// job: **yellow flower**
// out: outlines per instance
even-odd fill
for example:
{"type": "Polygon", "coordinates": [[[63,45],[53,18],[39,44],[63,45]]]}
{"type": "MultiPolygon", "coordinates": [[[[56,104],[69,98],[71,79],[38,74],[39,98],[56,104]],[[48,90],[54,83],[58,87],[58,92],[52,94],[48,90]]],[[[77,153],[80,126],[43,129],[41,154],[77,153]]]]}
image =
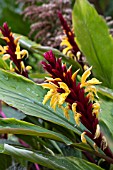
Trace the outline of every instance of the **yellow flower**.
{"type": "Polygon", "coordinates": [[[79,126],[80,124],[80,118],[82,115],[76,111],[76,109],[77,103],[73,103],[72,106],[72,110],[74,114],[74,118],[77,125],[79,126]]]}
{"type": "Polygon", "coordinates": [[[16,50],[15,54],[17,55],[17,59],[21,59],[21,55],[19,42],[18,44],[17,42],[16,50]]]}
{"type": "Polygon", "coordinates": [[[85,136],[86,132],[83,132],[81,135],[81,140],[83,143],[87,143],[85,136]]]}
{"type": "Polygon", "coordinates": [[[100,127],[98,123],[96,129],[96,130],[94,138],[95,139],[99,138],[100,134],[100,127]]]}
{"type": "Polygon", "coordinates": [[[4,48],[4,46],[3,48],[0,44],[0,54],[4,54],[6,52],[4,48]]]}
{"type": "Polygon", "coordinates": [[[67,38],[64,37],[60,45],[62,46],[66,46],[68,47],[63,50],[63,54],[64,54],[68,53],[66,52],[72,49],[72,47],[67,38]]]}
{"type": "Polygon", "coordinates": [[[74,116],[75,121],[78,126],[80,125],[80,117],[83,116],[79,113],[75,113],[74,116]]]}
{"type": "Polygon", "coordinates": [[[26,55],[28,58],[28,54],[27,50],[24,50],[20,51],[20,47],[19,43],[17,43],[16,50],[15,54],[17,55],[17,59],[21,59],[25,57],[26,55]]]}
{"type": "Polygon", "coordinates": [[[63,82],[58,82],[58,83],[60,87],[59,87],[53,83],[52,82],[48,83],[44,83],[40,85],[44,88],[48,88],[51,90],[49,91],[48,92],[45,96],[43,102],[44,105],[51,97],[50,105],[54,110],[56,109],[56,105],[58,105],[60,107],[65,101],[70,92],[70,91],[67,85],[63,82]],[[59,93],[58,94],[57,89],[60,88],[64,90],[66,92],[62,93],[59,93]]]}
{"type": "Polygon", "coordinates": [[[92,113],[96,115],[97,118],[100,110],[100,104],[97,102],[92,105],[93,109],[92,113]]]}
{"type": "Polygon", "coordinates": [[[86,81],[86,79],[90,76],[91,72],[92,66],[84,72],[81,78],[81,83],[80,87],[83,88],[81,87],[89,86],[97,84],[101,84],[101,82],[98,82],[100,81],[95,78],[91,78],[93,79],[86,81]]]}
{"type": "Polygon", "coordinates": [[[93,101],[95,100],[95,96],[98,100],[99,96],[98,98],[96,87],[91,85],[92,86],[87,86],[85,89],[85,93],[89,93],[87,95],[88,98],[89,96],[90,101],[94,102],[93,101]]]}
{"type": "Polygon", "coordinates": [[[72,110],[75,114],[76,113],[76,109],[77,103],[73,103],[72,106],[72,110]]]}

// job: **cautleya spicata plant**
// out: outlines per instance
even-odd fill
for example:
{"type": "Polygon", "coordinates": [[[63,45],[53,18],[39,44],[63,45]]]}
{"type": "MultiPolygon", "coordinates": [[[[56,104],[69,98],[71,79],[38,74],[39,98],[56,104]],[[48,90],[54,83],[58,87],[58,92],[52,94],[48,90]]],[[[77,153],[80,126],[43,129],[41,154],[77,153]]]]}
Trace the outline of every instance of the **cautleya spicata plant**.
{"type": "Polygon", "coordinates": [[[65,33],[65,37],[63,37],[61,44],[63,47],[62,53],[57,49],[49,47],[45,47],[35,43],[24,36],[12,33],[11,29],[6,22],[0,28],[1,32],[0,59],[0,113],[1,116],[0,121],[0,162],[4,159],[5,164],[2,168],[6,169],[21,166],[21,168],[41,170],[45,169],[68,170],[80,169],[89,170],[100,170],[104,169],[111,170],[113,162],[113,125],[112,127],[113,117],[112,115],[113,111],[112,107],[113,101],[113,80],[112,76],[113,68],[113,39],[109,32],[109,29],[104,19],[100,16],[98,14],[92,5],[86,0],[76,0],[73,10],[72,18],[73,28],[71,29],[60,11],[58,11],[58,17],[65,33]],[[38,66],[37,64],[35,58],[39,59],[38,66]],[[29,65],[35,65],[35,70],[29,65]],[[41,65],[42,66],[41,70],[37,67],[41,65]]]}

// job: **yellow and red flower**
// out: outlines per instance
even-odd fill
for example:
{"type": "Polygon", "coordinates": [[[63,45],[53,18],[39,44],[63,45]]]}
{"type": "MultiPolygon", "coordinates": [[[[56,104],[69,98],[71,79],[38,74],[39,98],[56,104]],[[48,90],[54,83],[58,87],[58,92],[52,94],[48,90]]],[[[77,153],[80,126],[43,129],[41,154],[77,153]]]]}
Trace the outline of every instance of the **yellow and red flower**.
{"type": "Polygon", "coordinates": [[[108,155],[113,157],[113,156],[106,142],[106,145],[105,143],[106,139],[103,143],[103,138],[105,139],[105,138],[101,132],[99,123],[98,116],[100,109],[100,105],[98,101],[98,97],[96,91],[95,85],[97,85],[101,83],[95,78],[90,79],[92,80],[86,80],[90,77],[92,67],[88,68],[83,74],[81,78],[81,82],[77,83],[76,78],[79,71],[79,70],[72,74],[72,67],[68,68],[67,70],[66,64],[62,64],[61,59],[61,58],[56,59],[52,51],[51,51],[44,53],[44,56],[47,61],[48,62],[42,62],[42,64],[45,70],[49,72],[51,78],[46,78],[46,82],[41,84],[42,87],[50,89],[44,98],[43,103],[44,105],[50,98],[50,106],[55,110],[56,106],[60,107],[64,112],[65,117],[69,119],[69,115],[67,111],[72,110],[74,114],[74,119],[76,123],[77,126],[79,126],[81,121],[81,123],[88,129],[81,134],[81,138],[82,142],[86,143],[86,139],[85,136],[87,136],[94,141],[95,144],[99,147],[108,155]],[[66,107],[65,108],[64,103],[68,103],[66,107]]]}
{"type": "Polygon", "coordinates": [[[2,38],[6,43],[7,45],[3,47],[1,45],[0,48],[0,54],[4,55],[2,56],[3,60],[11,59],[10,64],[10,70],[13,71],[17,72],[17,73],[22,75],[26,77],[28,77],[28,70],[32,68],[29,66],[25,67],[23,60],[23,59],[25,56],[28,57],[28,53],[27,50],[21,50],[20,47],[19,42],[18,42],[20,37],[19,37],[15,39],[14,38],[13,34],[12,33],[10,28],[9,28],[7,23],[5,23],[4,22],[3,27],[0,27],[0,31],[1,31],[3,36],[2,38]]]}

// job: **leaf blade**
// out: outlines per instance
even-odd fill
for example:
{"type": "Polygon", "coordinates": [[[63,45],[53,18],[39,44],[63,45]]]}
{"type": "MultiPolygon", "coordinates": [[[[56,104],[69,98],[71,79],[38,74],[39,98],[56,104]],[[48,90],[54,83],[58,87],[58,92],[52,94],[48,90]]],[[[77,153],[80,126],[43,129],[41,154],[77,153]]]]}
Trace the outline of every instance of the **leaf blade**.
{"type": "Polygon", "coordinates": [[[57,140],[61,142],[65,142],[68,145],[72,144],[72,143],[68,138],[63,135],[62,134],[51,131],[39,126],[23,121],[18,120],[13,118],[9,118],[3,119],[1,117],[0,122],[0,132],[1,134],[5,133],[10,134],[8,133],[15,134],[21,134],[34,136],[38,136],[48,138],[55,140],[57,140]]]}
{"type": "Polygon", "coordinates": [[[80,48],[85,55],[87,59],[89,62],[89,64],[94,66],[93,69],[95,76],[101,81],[102,81],[105,86],[113,88],[113,75],[113,38],[109,35],[108,28],[105,22],[102,17],[98,15],[96,11],[87,1],[88,0],[77,0],[74,7],[73,14],[73,22],[74,26],[75,34],[77,37],[77,41],[80,48]]]}
{"type": "Polygon", "coordinates": [[[15,74],[13,74],[4,70],[0,70],[0,99],[2,100],[23,112],[27,115],[35,116],[54,123],[71,130],[80,135],[81,133],[78,129],[74,127],[74,124],[68,121],[63,115],[58,112],[57,113],[55,112],[49,107],[42,104],[42,100],[43,92],[42,87],[39,86],[30,80],[19,75],[15,74]]]}
{"type": "Polygon", "coordinates": [[[76,158],[74,158],[70,157],[72,158],[66,157],[54,156],[40,152],[35,152],[23,149],[21,149],[5,144],[3,150],[3,145],[1,148],[1,152],[3,153],[17,157],[22,157],[20,158],[26,159],[32,162],[37,163],[46,167],[51,168],[56,170],[60,169],[58,170],[70,170],[68,169],[72,170],[74,169],[79,170],[85,168],[84,170],[88,170],[89,164],[90,166],[90,170],[101,170],[103,169],[98,166],[94,164],[88,162],[82,159],[76,158]],[[82,163],[83,161],[84,166],[83,168],[82,163]]]}

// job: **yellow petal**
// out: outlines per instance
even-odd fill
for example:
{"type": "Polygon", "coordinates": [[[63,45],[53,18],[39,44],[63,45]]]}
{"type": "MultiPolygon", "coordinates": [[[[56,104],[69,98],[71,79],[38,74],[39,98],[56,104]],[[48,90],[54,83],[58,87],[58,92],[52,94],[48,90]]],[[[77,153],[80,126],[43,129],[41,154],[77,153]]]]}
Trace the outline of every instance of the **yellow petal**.
{"type": "Polygon", "coordinates": [[[95,109],[100,109],[100,105],[97,101],[96,103],[94,103],[92,107],[95,109]]]}
{"type": "Polygon", "coordinates": [[[70,119],[69,112],[70,109],[69,106],[65,106],[67,107],[62,107],[62,109],[64,112],[64,116],[69,120],[70,119]]]}
{"type": "Polygon", "coordinates": [[[83,116],[79,113],[74,113],[74,117],[75,121],[78,126],[80,125],[80,117],[83,116]]]}
{"type": "Polygon", "coordinates": [[[17,42],[16,50],[15,54],[17,55],[17,59],[21,59],[21,55],[19,42],[18,44],[17,42]]]}
{"type": "Polygon", "coordinates": [[[66,39],[62,40],[62,41],[60,45],[63,46],[67,46],[68,48],[68,46],[72,47],[70,43],[69,43],[67,39],[66,39]]]}
{"type": "Polygon", "coordinates": [[[77,103],[73,103],[72,106],[72,110],[75,114],[76,113],[76,109],[77,103]]]}
{"type": "Polygon", "coordinates": [[[67,48],[63,49],[62,53],[65,54],[70,50],[73,48],[71,47],[65,47],[67,48]]]}
{"type": "Polygon", "coordinates": [[[97,147],[96,143],[94,143],[93,146],[96,152],[97,151],[98,153],[98,145],[97,147]]]}
{"type": "Polygon", "coordinates": [[[65,101],[67,97],[69,94],[70,93],[62,93],[60,96],[58,103],[60,105],[62,105],[65,101]]]}
{"type": "Polygon", "coordinates": [[[20,50],[21,58],[24,58],[26,56],[27,59],[28,57],[28,51],[26,50],[22,50],[21,52],[20,50]]]}
{"type": "Polygon", "coordinates": [[[32,67],[30,66],[26,66],[26,70],[28,71],[32,69],[32,67]]]}
{"type": "Polygon", "coordinates": [[[98,123],[96,129],[96,130],[94,138],[95,139],[99,138],[100,134],[100,127],[98,123]]]}
{"type": "Polygon", "coordinates": [[[87,78],[88,78],[91,73],[91,71],[90,71],[92,68],[92,66],[84,72],[81,78],[81,84],[82,88],[84,84],[85,83],[87,78]]]}
{"type": "Polygon", "coordinates": [[[13,73],[14,69],[12,64],[13,62],[14,61],[10,61],[10,71],[12,71],[13,73]]]}
{"type": "Polygon", "coordinates": [[[107,141],[105,136],[102,136],[101,146],[102,150],[105,150],[107,147],[108,146],[107,141]]]}
{"type": "Polygon", "coordinates": [[[94,99],[94,94],[91,92],[90,91],[87,95],[87,97],[91,100],[89,101],[93,102],[95,98],[94,99]]]}
{"type": "Polygon", "coordinates": [[[25,66],[23,61],[20,62],[21,68],[21,73],[25,68],[25,66]]]}
{"type": "Polygon", "coordinates": [[[80,58],[81,52],[79,50],[76,54],[78,60],[80,60],[80,58]]]}
{"type": "Polygon", "coordinates": [[[54,79],[50,77],[45,77],[47,83],[47,81],[54,81],[54,79]]]}
{"type": "Polygon", "coordinates": [[[72,68],[72,65],[68,68],[67,72],[70,72],[72,68]]]}
{"type": "Polygon", "coordinates": [[[49,91],[48,91],[44,98],[43,103],[43,104],[47,104],[45,103],[53,96],[54,92],[52,89],[49,91]]]}
{"type": "Polygon", "coordinates": [[[71,77],[73,81],[74,81],[80,69],[77,70],[77,71],[73,73],[72,77],[71,77]]]}
{"type": "Polygon", "coordinates": [[[19,37],[17,37],[14,41],[14,42],[16,46],[18,42],[21,37],[20,35],[19,37]]]}
{"type": "Polygon", "coordinates": [[[88,85],[92,85],[101,84],[101,82],[95,78],[92,78],[92,79],[86,82],[87,87],[88,85]]]}
{"type": "Polygon", "coordinates": [[[0,37],[7,42],[11,42],[10,41],[8,37],[0,37]]]}
{"type": "Polygon", "coordinates": [[[92,114],[95,114],[98,119],[99,111],[98,109],[94,109],[92,112],[92,114]]]}
{"type": "Polygon", "coordinates": [[[96,96],[97,92],[96,87],[94,86],[87,86],[85,89],[86,94],[88,92],[93,92],[96,96]]]}
{"type": "Polygon", "coordinates": [[[58,86],[54,84],[50,83],[52,84],[48,83],[44,83],[40,84],[43,88],[56,89],[58,88],[58,86]]]}
{"type": "Polygon", "coordinates": [[[8,46],[4,46],[4,49],[5,51],[8,50],[9,47],[8,46]]]}
{"type": "Polygon", "coordinates": [[[6,52],[4,48],[0,45],[0,54],[4,54],[6,52]]]}
{"type": "Polygon", "coordinates": [[[94,103],[92,107],[93,107],[93,112],[91,112],[97,116],[95,117],[98,117],[100,109],[100,104],[96,102],[97,103],[94,103]]]}
{"type": "Polygon", "coordinates": [[[68,93],[69,95],[70,91],[67,85],[63,82],[58,82],[58,83],[60,86],[60,88],[64,89],[66,93],[68,93]]]}
{"type": "Polygon", "coordinates": [[[83,67],[85,71],[89,68],[87,65],[83,65],[85,66],[83,67]]]}
{"type": "Polygon", "coordinates": [[[85,136],[86,132],[83,132],[81,135],[81,140],[83,143],[87,143],[85,136]]]}
{"type": "Polygon", "coordinates": [[[66,54],[69,58],[77,60],[76,59],[76,58],[74,54],[73,55],[72,51],[68,51],[66,54]]]}
{"type": "Polygon", "coordinates": [[[54,78],[56,79],[49,77],[44,77],[46,78],[46,82],[57,81],[61,81],[61,79],[59,78],[54,78]]]}
{"type": "Polygon", "coordinates": [[[2,59],[5,60],[9,59],[10,57],[10,55],[8,54],[4,54],[6,55],[3,55],[2,59]]]}
{"type": "Polygon", "coordinates": [[[50,106],[55,110],[56,110],[56,106],[58,102],[59,98],[59,94],[57,93],[55,94],[53,94],[53,95],[50,102],[50,106]]]}

